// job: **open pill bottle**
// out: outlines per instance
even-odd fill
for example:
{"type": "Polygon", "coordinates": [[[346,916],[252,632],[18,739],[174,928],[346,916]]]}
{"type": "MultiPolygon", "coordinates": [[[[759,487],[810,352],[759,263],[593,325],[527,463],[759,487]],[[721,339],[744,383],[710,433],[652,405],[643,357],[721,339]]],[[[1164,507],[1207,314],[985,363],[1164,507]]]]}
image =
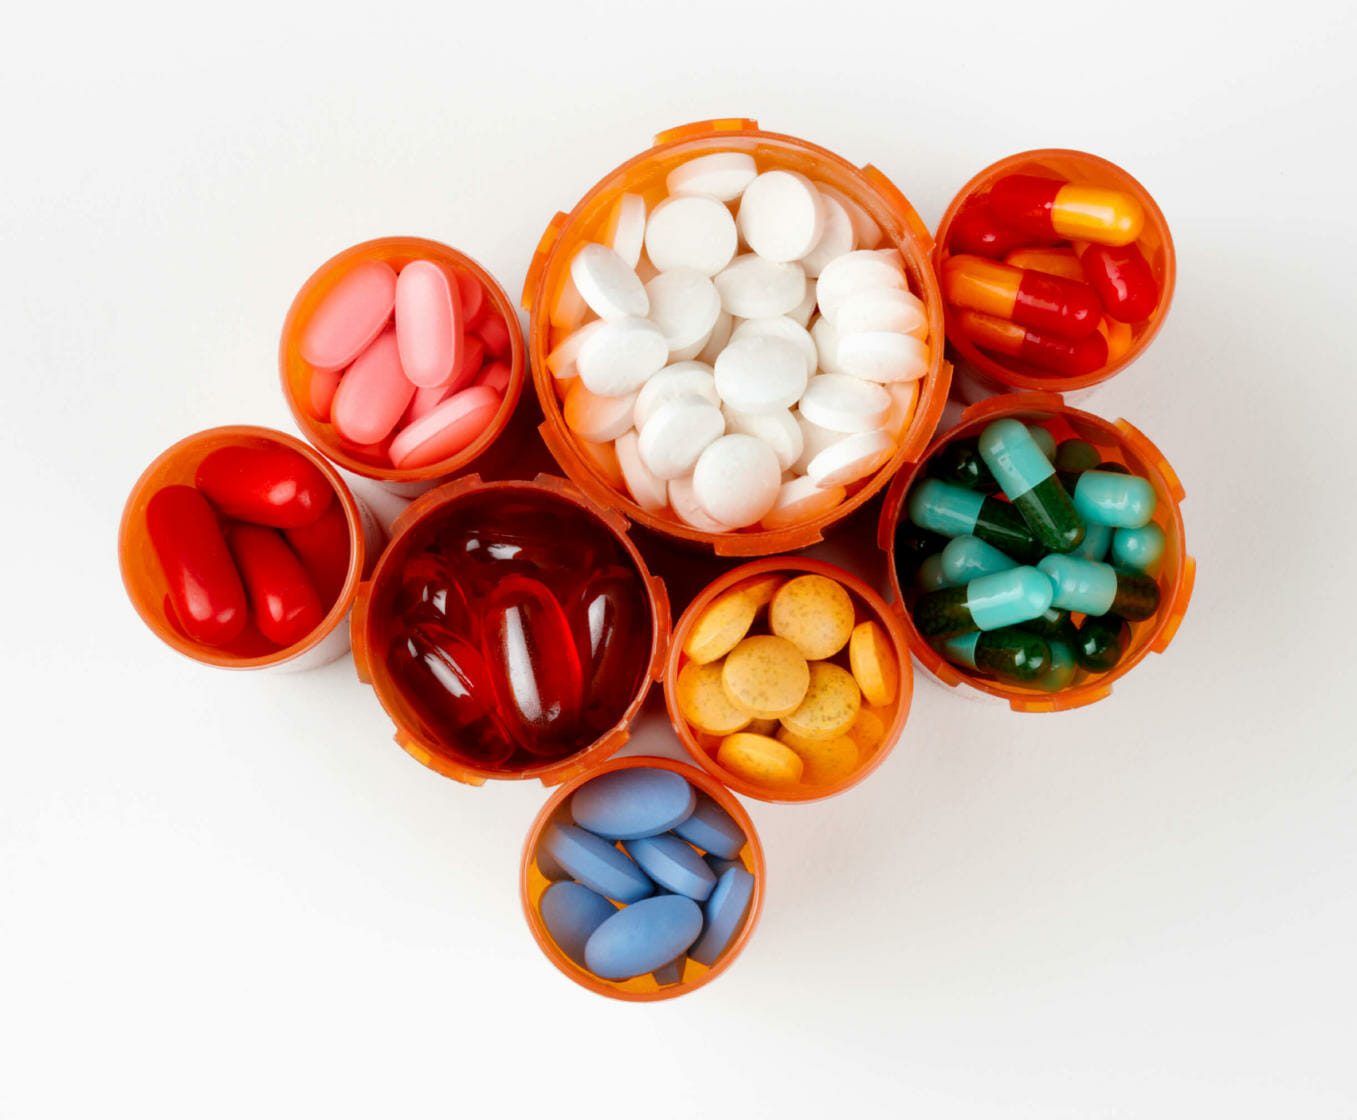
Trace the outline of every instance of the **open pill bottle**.
{"type": "MultiPolygon", "coordinates": [[[[525,373],[525,353],[517,311],[495,278],[471,258],[437,241],[412,237],[385,237],[353,245],[322,264],[302,286],[287,312],[278,349],[283,394],[299,428],[308,441],[339,466],[382,483],[401,496],[412,497],[467,467],[491,446],[509,422],[521,394],[525,373]],[[322,375],[302,357],[302,341],[309,324],[326,299],[354,270],[377,263],[398,271],[413,261],[430,261],[449,275],[476,281],[484,315],[500,316],[506,328],[504,363],[509,368],[498,407],[480,432],[450,455],[420,466],[399,468],[391,464],[392,435],[362,446],[343,437],[329,418],[328,411],[336,390],[333,382],[322,392],[315,382],[322,375]]],[[[487,353],[486,367],[493,361],[487,353]]]]}
{"type": "Polygon", "coordinates": [[[882,489],[898,468],[920,455],[935,430],[947,397],[951,370],[943,355],[943,313],[931,261],[932,237],[903,193],[874,166],[856,167],[833,153],[801,139],[760,130],[753,119],[719,119],[681,126],[656,135],[654,146],[620,165],[593,186],[568,213],[556,213],[543,234],[526,275],[521,304],[530,312],[529,352],[533,378],[544,416],[540,434],[567,475],[598,504],[619,507],[630,520],[663,535],[728,556],[760,556],[800,549],[821,540],[826,529],[851,513],[882,489]],[[623,195],[643,198],[648,212],[666,197],[668,173],[695,158],[718,153],[745,153],[754,158],[760,171],[791,170],[847,199],[881,239],[871,247],[898,250],[910,292],[922,303],[927,323],[928,359],[910,415],[900,431],[893,454],[866,477],[848,484],[846,495],[837,505],[773,530],[757,527],[721,532],[705,531],[681,521],[669,507],[643,509],[627,490],[608,443],[598,455],[567,425],[562,398],[565,385],[550,370],[547,357],[578,324],[553,324],[553,313],[573,289],[571,266],[580,248],[591,242],[606,242],[623,195]]]}
{"type": "MultiPolygon", "coordinates": [[[[1143,226],[1131,246],[1140,250],[1157,287],[1157,300],[1147,317],[1133,324],[1119,323],[1105,316],[1099,329],[1107,343],[1107,358],[1095,368],[1076,373],[1058,373],[1023,362],[1020,358],[977,347],[963,326],[958,308],[945,300],[948,342],[960,361],[956,378],[964,383],[972,374],[986,390],[1003,392],[1043,390],[1062,394],[1090,388],[1116,375],[1137,359],[1152,342],[1168,314],[1174,293],[1176,266],[1174,246],[1168,223],[1153,197],[1140,182],[1118,165],[1093,154],[1070,149],[1040,149],[1010,155],[983,169],[959,190],[938,225],[933,252],[937,275],[945,293],[949,259],[961,253],[980,253],[997,258],[1005,254],[1003,243],[986,250],[976,247],[976,230],[970,225],[998,182],[1018,177],[1063,181],[1118,192],[1134,200],[1143,217],[1143,226]]],[[[1080,266],[1069,246],[1079,241],[1056,234],[1049,238],[1019,239],[1039,251],[1043,241],[1071,259],[1076,277],[1080,266]]]]}
{"type": "Polygon", "coordinates": [[[356,597],[351,631],[355,666],[361,680],[370,684],[395,725],[395,741],[418,761],[447,777],[476,786],[490,779],[535,779],[551,786],[595,767],[627,742],[631,723],[662,668],[670,624],[668,594],[627,534],[628,523],[615,511],[597,506],[566,480],[542,475],[531,481],[484,482],[474,473],[438,487],[416,499],[393,523],[390,543],[356,597]],[[589,639],[580,626],[621,643],[601,646],[592,673],[587,663],[589,639]],[[599,589],[622,607],[591,605],[599,589]],[[431,680],[407,658],[412,654],[435,675],[431,680]],[[421,645],[431,633],[442,654],[421,645]],[[452,650],[460,664],[436,660],[452,650]],[[542,740],[530,738],[544,726],[542,740]]]}
{"type": "Polygon", "coordinates": [[[520,871],[520,894],[528,925],[542,952],[562,973],[586,989],[611,998],[633,1002],[650,1002],[674,998],[702,988],[724,972],[745,947],[759,921],[764,897],[765,867],[762,845],[749,816],[737,798],[716,779],[686,763],[663,757],[632,756],[609,760],[575,776],[554,789],[535,819],[525,842],[520,871]],[[544,833],[553,823],[571,823],[571,799],[581,787],[601,776],[640,769],[668,771],[683,777],[698,794],[712,800],[744,832],[744,848],[731,858],[753,877],[752,894],[739,926],[718,958],[709,967],[685,957],[679,974],[663,986],[650,972],[623,980],[604,980],[570,958],[551,935],[541,913],[542,895],[553,884],[539,867],[539,855],[544,833]]]}
{"type": "Polygon", "coordinates": [[[313,448],[287,434],[267,428],[241,425],[210,429],[186,437],[162,453],[139,477],[126,502],[120,524],[118,546],[121,574],[129,598],[145,623],[163,642],[193,660],[223,668],[305,670],[332,662],[349,650],[348,617],[367,566],[381,545],[382,533],[374,517],[352,493],[333,466],[313,448]],[[338,590],[320,622],[304,638],[281,648],[267,641],[251,624],[236,638],[220,646],[192,640],[174,614],[166,576],[153,546],[146,516],[149,502],[166,487],[193,487],[200,466],[210,454],[227,449],[268,450],[287,449],[315,468],[333,491],[333,506],[327,516],[341,517],[345,533],[336,528],[334,541],[327,546],[341,554],[322,557],[334,572],[338,590]]]}
{"type": "MultiPolygon", "coordinates": [[[[859,578],[829,563],[798,556],[777,556],[752,561],[721,575],[694,598],[675,626],[664,677],[665,702],[675,731],[692,758],[706,773],[740,794],[766,802],[791,803],[817,800],[840,794],[868,777],[893,750],[905,727],[912,698],[913,678],[908,646],[899,616],[876,591],[859,578]],[[858,648],[859,629],[869,623],[874,647],[868,651],[886,665],[886,697],[861,696],[859,716],[872,724],[869,739],[858,742],[855,760],[828,781],[770,784],[724,767],[718,758],[722,735],[704,732],[691,724],[683,709],[684,675],[692,660],[686,651],[695,627],[705,618],[713,604],[728,603],[744,589],[754,589],[756,595],[735,627],[743,635],[768,634],[775,592],[795,580],[824,588],[827,580],[841,587],[840,601],[851,608],[852,639],[822,661],[842,680],[855,677],[862,667],[852,662],[858,648]]],[[[784,734],[773,718],[736,727],[732,733],[759,731],[759,740],[784,734]]],[[[704,658],[702,668],[717,664],[704,658]]],[[[860,728],[856,727],[847,735],[857,736],[860,728]]]]}
{"type": "Polygon", "coordinates": [[[1024,392],[993,397],[967,408],[956,426],[935,440],[918,464],[899,474],[886,494],[878,528],[878,546],[886,553],[894,608],[914,656],[935,679],[949,687],[964,685],[983,695],[998,698],[1018,712],[1053,712],[1083,707],[1110,696],[1114,683],[1134,669],[1149,653],[1163,653],[1174,638],[1189,606],[1195,580],[1196,562],[1188,552],[1181,508],[1186,490],[1163,454],[1145,435],[1123,418],[1113,422],[1069,406],[1053,393],[1024,392]],[[1153,576],[1159,590],[1157,608],[1150,618],[1131,625],[1129,642],[1116,665],[1094,676],[1081,671],[1071,684],[1051,692],[968,671],[943,657],[920,632],[909,610],[921,592],[912,581],[902,587],[903,533],[910,525],[906,505],[913,487],[928,476],[937,454],[959,443],[975,439],[994,421],[1007,418],[1046,428],[1058,444],[1077,439],[1092,445],[1104,463],[1118,464],[1151,484],[1156,500],[1152,522],[1162,533],[1162,557],[1153,576]]]}

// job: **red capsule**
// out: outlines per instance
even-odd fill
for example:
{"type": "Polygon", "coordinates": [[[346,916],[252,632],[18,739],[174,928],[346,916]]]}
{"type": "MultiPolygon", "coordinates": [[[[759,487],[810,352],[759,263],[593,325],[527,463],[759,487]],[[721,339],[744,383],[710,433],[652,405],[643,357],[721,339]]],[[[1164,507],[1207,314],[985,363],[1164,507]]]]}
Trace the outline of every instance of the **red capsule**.
{"type": "Polygon", "coordinates": [[[233,446],[216,449],[203,459],[195,475],[196,486],[227,516],[250,523],[278,528],[294,528],[315,521],[334,501],[333,489],[323,474],[303,456],[289,448],[278,446],[256,447],[233,446]]]}
{"type": "Polygon", "coordinates": [[[615,725],[638,690],[648,662],[651,627],[636,573],[612,564],[591,574],[571,599],[566,607],[583,671],[585,720],[594,731],[603,731],[615,725]]]}
{"type": "Polygon", "coordinates": [[[996,218],[1006,226],[1033,236],[1051,236],[1120,246],[1134,242],[1141,232],[1145,218],[1143,207],[1134,197],[1124,192],[1091,184],[1029,175],[1009,175],[997,181],[990,191],[989,206],[996,218]]]}
{"type": "Polygon", "coordinates": [[[347,579],[353,551],[347,519],[343,507],[336,501],[317,519],[309,524],[284,530],[284,534],[290,547],[300,560],[326,609],[333,605],[342,590],[347,579]]]}
{"type": "Polygon", "coordinates": [[[1032,235],[1006,227],[995,218],[988,205],[987,196],[978,196],[967,200],[954,218],[949,231],[947,248],[950,253],[971,254],[998,259],[1015,250],[1040,244],[1054,243],[1059,240],[1050,236],[1037,242],[1032,235]]]}
{"type": "Polygon", "coordinates": [[[162,488],[146,504],[147,533],[168,584],[168,594],[175,620],[187,638],[213,647],[229,643],[243,632],[249,619],[245,590],[219,525],[217,516],[202,494],[190,486],[176,485],[162,488]]]}
{"type": "Polygon", "coordinates": [[[477,334],[484,343],[485,351],[497,359],[507,359],[511,353],[511,344],[510,327],[500,315],[491,313],[477,329],[477,334]]]}
{"type": "Polygon", "coordinates": [[[1151,267],[1135,243],[1118,247],[1079,243],[1076,248],[1084,274],[1098,295],[1108,316],[1124,323],[1139,323],[1149,318],[1159,301],[1159,287],[1151,267]]]}
{"type": "Polygon", "coordinates": [[[248,591],[255,625],[264,636],[280,647],[288,647],[305,638],[321,623],[326,612],[300,561],[277,531],[261,526],[239,523],[228,528],[227,539],[248,591]]]}
{"type": "Polygon", "coordinates": [[[942,269],[942,289],[944,297],[951,304],[1015,322],[1022,325],[1072,338],[1080,338],[1096,331],[1102,315],[1102,309],[1095,293],[1089,285],[1038,271],[1022,269],[976,256],[957,255],[948,258],[942,269]]]}
{"type": "Polygon", "coordinates": [[[1027,329],[1013,322],[968,310],[959,310],[955,318],[956,328],[978,347],[1016,358],[1040,369],[1069,376],[1078,376],[1094,372],[1106,365],[1108,354],[1107,339],[1098,331],[1079,339],[1072,339],[1027,329]]]}
{"type": "Polygon", "coordinates": [[[475,640],[479,629],[470,607],[467,595],[448,561],[435,553],[419,553],[407,560],[402,571],[401,586],[397,600],[397,608],[407,620],[428,619],[445,624],[454,631],[475,640]]]}

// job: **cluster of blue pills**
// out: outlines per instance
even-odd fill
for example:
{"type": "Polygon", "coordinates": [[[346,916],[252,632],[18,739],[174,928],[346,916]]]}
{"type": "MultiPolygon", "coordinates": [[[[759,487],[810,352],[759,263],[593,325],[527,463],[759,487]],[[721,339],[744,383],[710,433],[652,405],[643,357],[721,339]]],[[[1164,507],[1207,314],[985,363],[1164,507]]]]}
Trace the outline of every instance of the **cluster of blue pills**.
{"type": "Polygon", "coordinates": [[[611,771],[584,784],[571,795],[568,809],[545,827],[535,855],[538,870],[552,882],[540,898],[540,914],[548,932],[565,956],[603,980],[619,981],[650,973],[661,987],[681,982],[688,959],[709,967],[718,961],[742,929],[754,896],[755,878],[739,859],[747,841],[742,828],[720,805],[673,771],[641,767],[611,771]]]}
{"type": "Polygon", "coordinates": [[[1102,673],[1116,666],[1130,646],[1131,624],[1153,618],[1160,606],[1156,577],[1165,553],[1165,533],[1152,521],[1158,500],[1151,482],[1108,460],[1091,444],[1077,438],[1058,443],[1046,428],[1009,418],[992,421],[976,438],[950,441],[928,461],[925,478],[910,491],[896,541],[897,574],[911,601],[911,614],[918,632],[952,662],[968,670],[1049,692],[1070,686],[1081,672],[1102,673]]]}

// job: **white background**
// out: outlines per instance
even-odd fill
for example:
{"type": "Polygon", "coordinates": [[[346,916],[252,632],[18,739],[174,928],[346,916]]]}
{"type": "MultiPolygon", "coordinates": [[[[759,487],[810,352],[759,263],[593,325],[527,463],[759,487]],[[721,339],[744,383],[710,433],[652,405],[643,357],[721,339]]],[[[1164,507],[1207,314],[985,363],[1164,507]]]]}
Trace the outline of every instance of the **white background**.
{"type": "MultiPolygon", "coordinates": [[[[807,5],[510,3],[283,6],[28,5],[7,15],[0,78],[4,477],[3,744],[0,748],[0,1114],[5,1117],[478,1116],[503,1115],[1064,1117],[1339,1116],[1356,1112],[1354,586],[1354,24],[1347,5],[1082,5],[834,2],[807,5]],[[1181,274],[1173,313],[1151,352],[1085,406],[1134,420],[1161,446],[1186,483],[1189,544],[1201,563],[1195,600],[1176,642],[1088,711],[1026,718],[921,683],[902,743],[872,781],[837,800],[804,807],[750,806],[768,851],[768,907],[746,955],[713,987],[669,1004],[633,1007],[593,997],[561,977],[534,946],[518,907],[516,872],[521,838],[545,794],[539,785],[462,788],[409,761],[347,659],[303,677],[228,674],[193,665],[152,640],[122,595],[113,548],[122,499],[145,463],[182,434],[229,421],[291,426],[276,383],[276,337],[294,289],[329,254],[370,236],[412,232],[452,243],[488,265],[514,297],[544,223],[664,126],[741,114],[884,169],[932,225],[967,177],[1001,155],[1047,144],[1091,149],[1126,166],[1152,190],[1173,225],[1181,274]]],[[[651,751],[677,747],[653,714],[637,740],[651,751]]]]}

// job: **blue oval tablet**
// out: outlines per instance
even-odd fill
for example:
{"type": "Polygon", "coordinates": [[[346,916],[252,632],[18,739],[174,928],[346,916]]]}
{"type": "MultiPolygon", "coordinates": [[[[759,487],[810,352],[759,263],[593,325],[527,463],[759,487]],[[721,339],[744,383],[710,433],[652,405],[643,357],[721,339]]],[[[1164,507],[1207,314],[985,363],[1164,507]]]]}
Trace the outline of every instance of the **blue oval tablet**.
{"type": "Polygon", "coordinates": [[[672,828],[673,832],[710,855],[725,859],[734,859],[744,847],[746,839],[740,827],[728,813],[713,799],[703,793],[697,793],[695,808],[688,818],[672,828]]]}
{"type": "Polygon", "coordinates": [[[632,903],[653,894],[653,883],[627,856],[605,840],[575,826],[553,823],[543,833],[539,848],[582,884],[599,894],[619,902],[632,903]]]}
{"type": "Polygon", "coordinates": [[[727,869],[731,867],[739,867],[744,868],[744,864],[738,858],[734,859],[725,859],[717,858],[714,854],[710,854],[706,857],[706,861],[716,877],[718,881],[727,869]]]}
{"type": "Polygon", "coordinates": [[[690,958],[711,967],[726,950],[743,924],[751,902],[755,883],[754,877],[742,867],[731,867],[722,875],[705,906],[705,927],[701,937],[689,952],[690,958]]]}
{"type": "Polygon", "coordinates": [[[617,911],[597,928],[586,944],[585,953],[586,967],[603,979],[626,979],[661,968],[686,951],[702,932],[703,918],[701,909],[696,902],[680,895],[665,895],[646,899],[617,911]]]}
{"type": "Polygon", "coordinates": [[[686,956],[682,955],[651,973],[657,984],[663,987],[682,982],[684,969],[686,962],[686,956]]]}
{"type": "Polygon", "coordinates": [[[716,884],[716,876],[696,850],[677,836],[668,834],[625,841],[623,846],[637,864],[659,887],[701,902],[709,896],[716,884]]]}
{"type": "Polygon", "coordinates": [[[617,911],[607,899],[579,883],[571,882],[557,882],[547,889],[541,897],[540,912],[545,925],[558,946],[572,960],[581,965],[585,963],[584,955],[586,942],[596,929],[617,911]]]}
{"type": "Polygon", "coordinates": [[[634,768],[607,773],[580,787],[571,798],[571,813],[577,824],[595,834],[610,839],[631,839],[656,835],[668,831],[686,819],[694,810],[695,794],[687,780],[675,772],[651,768],[634,768]]]}
{"type": "Polygon", "coordinates": [[[563,868],[539,845],[535,858],[536,866],[543,877],[554,882],[571,878],[569,873],[563,868]]]}

